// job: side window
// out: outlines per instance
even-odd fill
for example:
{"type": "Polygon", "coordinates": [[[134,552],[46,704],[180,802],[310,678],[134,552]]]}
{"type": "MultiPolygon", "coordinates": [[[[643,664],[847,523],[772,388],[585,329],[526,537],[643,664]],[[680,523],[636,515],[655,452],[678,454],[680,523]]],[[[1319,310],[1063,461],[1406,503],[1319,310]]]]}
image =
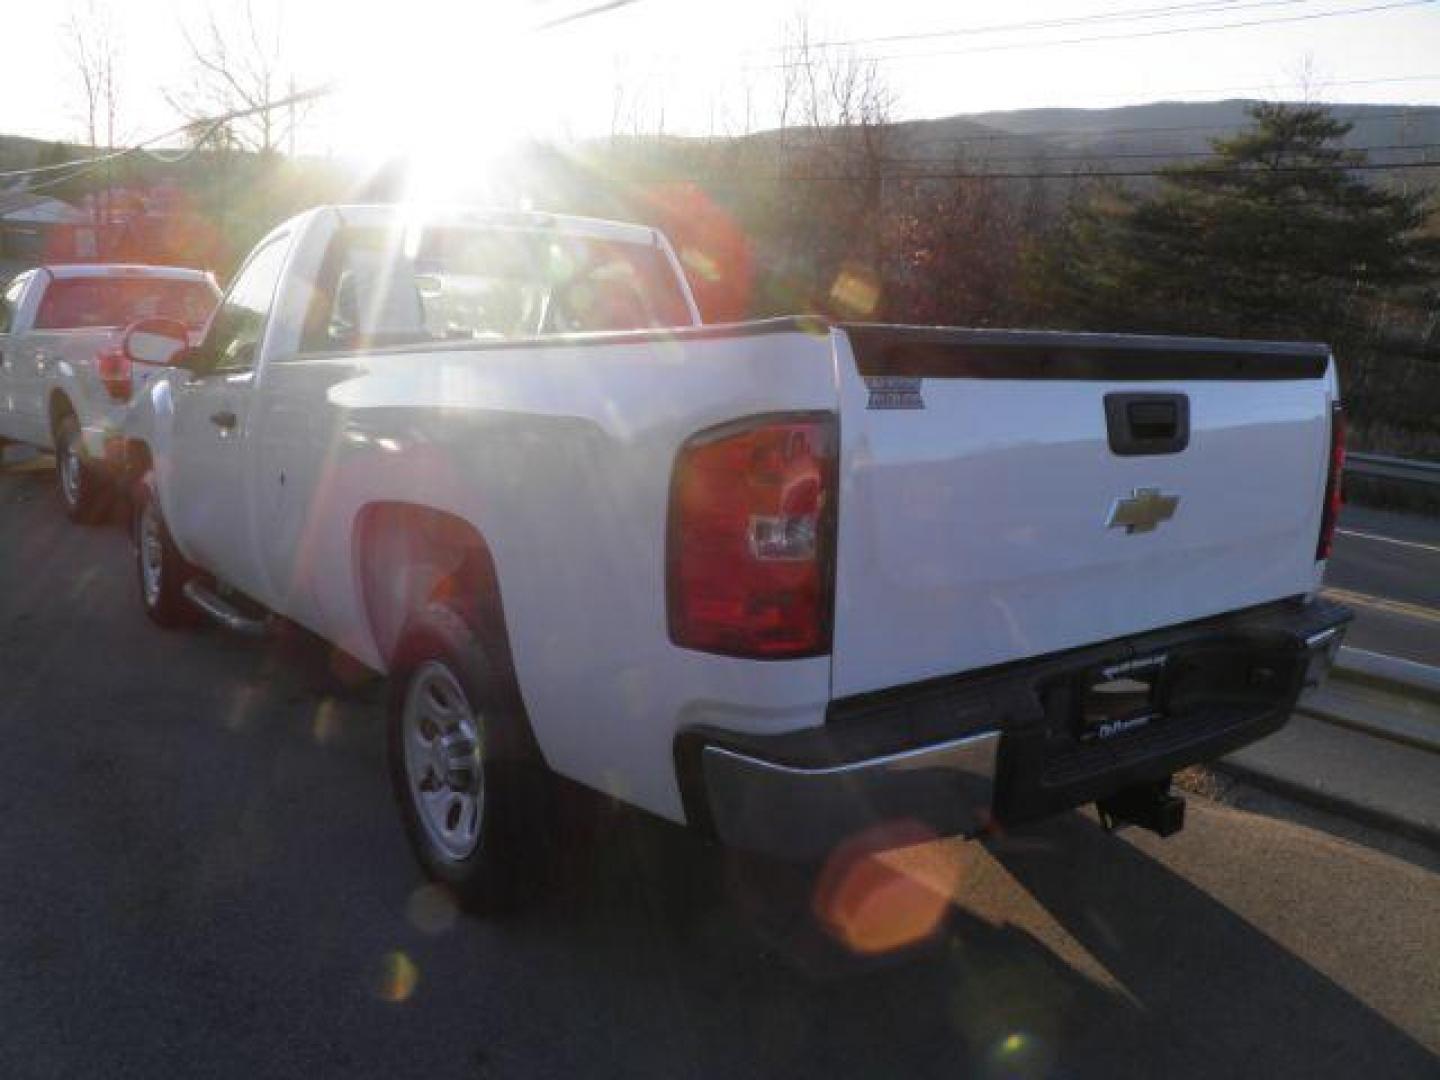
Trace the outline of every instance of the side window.
{"type": "Polygon", "coordinates": [[[13,319],[26,283],[27,278],[23,275],[11,282],[0,296],[0,334],[9,333],[13,319]]]}
{"type": "Polygon", "coordinates": [[[215,314],[201,349],[206,359],[206,371],[243,372],[254,368],[257,349],[274,296],[288,247],[288,237],[280,236],[268,242],[254,253],[236,278],[215,314]]]}

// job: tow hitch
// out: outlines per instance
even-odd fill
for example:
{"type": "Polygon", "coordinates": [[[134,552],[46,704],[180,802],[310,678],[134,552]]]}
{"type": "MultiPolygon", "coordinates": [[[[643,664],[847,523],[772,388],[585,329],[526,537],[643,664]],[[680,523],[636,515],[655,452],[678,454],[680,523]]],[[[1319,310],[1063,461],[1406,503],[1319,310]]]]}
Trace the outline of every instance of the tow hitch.
{"type": "Polygon", "coordinates": [[[1127,787],[1096,803],[1102,825],[1108,831],[1113,831],[1123,825],[1133,825],[1152,831],[1163,838],[1177,834],[1184,826],[1185,799],[1170,793],[1170,778],[1163,781],[1127,787]]]}

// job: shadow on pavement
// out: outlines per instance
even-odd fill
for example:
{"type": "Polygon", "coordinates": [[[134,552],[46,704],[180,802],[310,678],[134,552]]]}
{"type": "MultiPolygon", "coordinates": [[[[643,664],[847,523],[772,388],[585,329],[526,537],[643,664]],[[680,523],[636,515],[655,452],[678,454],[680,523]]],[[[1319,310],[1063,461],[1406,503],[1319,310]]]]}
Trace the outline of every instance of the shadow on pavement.
{"type": "Polygon", "coordinates": [[[813,878],[752,864],[635,813],[619,812],[592,839],[589,871],[569,882],[564,895],[530,917],[526,931],[563,941],[567,952],[643,977],[652,993],[654,978],[697,1011],[693,1066],[702,1074],[1033,1076],[1433,1076],[1437,1059],[1415,1040],[1221,903],[1143,853],[1076,813],[989,846],[997,862],[1114,980],[1110,985],[1089,976],[1027,929],[954,905],[940,929],[922,945],[891,958],[855,957],[818,932],[812,908],[813,878]]]}
{"type": "Polygon", "coordinates": [[[1107,836],[1078,814],[967,853],[949,878],[918,889],[875,870],[879,915],[945,916],[918,944],[892,955],[857,957],[816,929],[814,879],[706,847],[678,829],[595,800],[550,898],[514,922],[464,918],[418,876],[404,848],[384,776],[378,709],[368,695],[316,692],[311,674],[334,675],[299,637],[265,647],[215,634],[162,634],[143,620],[122,539],[67,526],[37,476],[0,484],[0,686],[0,862],[0,1075],[295,1075],[556,1076],[1112,1076],[1435,1075],[1435,1060],[1408,1036],[1226,907],[1132,845],[1107,836]]]}
{"type": "Polygon", "coordinates": [[[1133,997],[1139,1009],[1101,1019],[1113,1044],[1127,1046],[1138,1075],[1319,1076],[1434,1076],[1438,1061],[1424,1047],[1331,980],[1221,903],[1130,844],[1118,841],[1081,815],[1069,815],[1046,824],[1041,844],[995,844],[995,855],[1012,875],[1133,997]]]}

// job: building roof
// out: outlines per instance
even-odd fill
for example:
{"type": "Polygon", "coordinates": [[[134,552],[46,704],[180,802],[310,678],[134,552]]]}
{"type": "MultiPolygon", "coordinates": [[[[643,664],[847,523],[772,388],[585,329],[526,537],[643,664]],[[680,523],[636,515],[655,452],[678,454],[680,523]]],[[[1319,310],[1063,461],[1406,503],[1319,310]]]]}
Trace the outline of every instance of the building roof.
{"type": "Polygon", "coordinates": [[[84,212],[70,204],[52,197],[21,191],[0,191],[0,222],[32,224],[78,224],[88,222],[89,218],[84,212]]]}

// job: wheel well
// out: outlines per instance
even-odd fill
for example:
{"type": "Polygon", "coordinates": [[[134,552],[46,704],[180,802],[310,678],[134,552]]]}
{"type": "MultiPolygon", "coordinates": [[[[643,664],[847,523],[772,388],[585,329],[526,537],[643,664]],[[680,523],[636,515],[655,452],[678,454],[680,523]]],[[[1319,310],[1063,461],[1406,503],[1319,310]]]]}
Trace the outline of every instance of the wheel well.
{"type": "Polygon", "coordinates": [[[150,471],[153,461],[149,444],[140,439],[126,439],[122,473],[127,484],[137,483],[150,471]]]}
{"type": "Polygon", "coordinates": [[[391,666],[406,624],[427,605],[440,602],[458,614],[481,643],[505,700],[499,704],[517,717],[526,751],[537,750],[529,727],[514,670],[497,573],[488,544],[474,526],[453,514],[409,503],[387,502],[366,505],[356,517],[354,536],[357,581],[370,630],[385,666],[391,666]]]}
{"type": "Polygon", "coordinates": [[[72,416],[76,415],[73,405],[64,391],[58,389],[51,392],[48,404],[49,425],[52,437],[56,434],[60,421],[66,416],[72,416]]]}

